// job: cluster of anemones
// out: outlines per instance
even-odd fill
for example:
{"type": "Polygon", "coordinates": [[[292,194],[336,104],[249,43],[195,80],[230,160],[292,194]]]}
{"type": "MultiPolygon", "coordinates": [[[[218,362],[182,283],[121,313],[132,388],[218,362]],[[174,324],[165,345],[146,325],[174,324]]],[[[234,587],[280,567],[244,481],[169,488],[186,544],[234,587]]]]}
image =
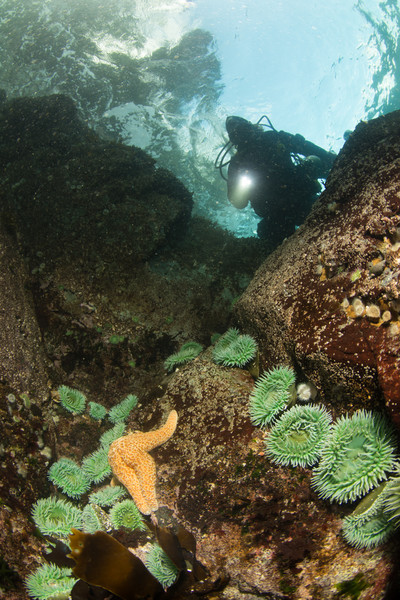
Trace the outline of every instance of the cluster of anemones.
{"type": "Polygon", "coordinates": [[[293,405],[297,400],[314,400],[315,394],[305,394],[303,388],[296,393],[294,371],[287,367],[278,367],[264,374],[256,383],[250,397],[249,412],[252,423],[262,428],[271,427],[266,438],[266,455],[278,464],[295,466],[310,467],[318,463],[313,472],[312,485],[322,498],[341,503],[353,501],[366,495],[353,513],[345,518],[343,524],[343,535],[347,542],[358,547],[373,547],[386,540],[400,524],[400,465],[396,462],[395,453],[394,430],[383,415],[358,409],[352,416],[344,415],[333,424],[330,413],[322,406],[314,404],[293,405]],[[388,480],[388,473],[398,471],[388,480]]]}

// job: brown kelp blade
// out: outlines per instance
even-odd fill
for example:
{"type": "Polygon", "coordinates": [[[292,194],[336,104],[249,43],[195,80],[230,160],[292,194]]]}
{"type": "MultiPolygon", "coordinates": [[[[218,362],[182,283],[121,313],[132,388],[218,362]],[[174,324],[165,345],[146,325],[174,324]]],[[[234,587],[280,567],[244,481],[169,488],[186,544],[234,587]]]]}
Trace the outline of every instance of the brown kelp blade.
{"type": "Polygon", "coordinates": [[[73,574],[89,584],[101,587],[119,596],[124,600],[154,599],[163,593],[163,588],[156,578],[150,573],[139,558],[134,555],[126,548],[111,536],[101,530],[93,534],[84,533],[73,528],[69,537],[71,552],[69,556],[75,560],[76,565],[73,569],[73,574]]]}

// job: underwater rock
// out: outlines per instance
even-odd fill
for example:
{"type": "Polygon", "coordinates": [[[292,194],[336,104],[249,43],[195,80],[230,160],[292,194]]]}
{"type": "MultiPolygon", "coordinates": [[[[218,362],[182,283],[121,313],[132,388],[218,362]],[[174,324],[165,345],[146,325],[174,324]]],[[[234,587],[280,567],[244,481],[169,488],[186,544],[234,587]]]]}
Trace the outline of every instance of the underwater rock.
{"type": "Polygon", "coordinates": [[[174,406],[181,416],[177,430],[167,445],[155,449],[154,453],[157,463],[165,466],[158,471],[157,487],[159,500],[158,521],[164,525],[177,521],[183,523],[196,536],[198,560],[210,571],[211,580],[225,575],[231,579],[219,597],[223,600],[234,598],[245,600],[254,596],[278,599],[302,600],[306,599],[333,600],[337,597],[335,585],[360,573],[365,577],[371,597],[382,600],[389,575],[395,563],[393,557],[384,547],[366,551],[360,551],[346,544],[340,534],[341,520],[337,510],[319,498],[311,487],[311,470],[277,465],[266,456],[263,431],[251,425],[248,409],[249,397],[255,383],[246,369],[223,367],[212,362],[212,349],[208,348],[194,361],[178,369],[170,376],[165,393],[156,406],[144,406],[134,427],[155,426],[163,415],[174,406]]]}
{"type": "Polygon", "coordinates": [[[25,266],[13,239],[0,226],[0,285],[1,289],[0,300],[0,359],[1,387],[7,393],[30,393],[35,395],[37,400],[42,401],[48,395],[44,353],[40,343],[40,330],[37,323],[32,295],[27,288],[27,281],[28,277],[25,266]]]}
{"type": "Polygon", "coordinates": [[[353,407],[377,408],[384,403],[391,418],[400,428],[400,315],[398,304],[400,293],[400,246],[398,242],[400,203],[399,157],[400,153],[400,111],[370,121],[360,123],[341,151],[328,178],[326,187],[305,223],[271,255],[266,260],[235,307],[236,320],[241,328],[256,336],[259,343],[261,365],[269,367],[289,360],[300,367],[308,378],[315,383],[322,397],[343,411],[353,407]],[[377,263],[381,268],[371,270],[371,264],[377,263]]]}
{"type": "Polygon", "coordinates": [[[0,443],[1,470],[0,485],[0,547],[1,591],[7,590],[7,579],[14,580],[17,571],[23,578],[38,564],[42,543],[34,535],[34,529],[29,518],[31,506],[46,477],[44,467],[46,459],[42,452],[48,442],[44,422],[45,407],[49,394],[45,355],[41,342],[41,334],[36,318],[33,298],[27,284],[28,278],[25,265],[11,236],[0,225],[0,443]],[[5,567],[5,559],[9,572],[5,567]]]}
{"type": "Polygon", "coordinates": [[[115,269],[125,266],[129,268],[150,258],[159,247],[183,232],[190,218],[193,197],[173,174],[162,168],[156,168],[154,160],[140,148],[102,140],[81,121],[73,101],[68,96],[55,95],[38,98],[15,98],[0,106],[0,161],[4,174],[0,179],[3,213],[12,219],[21,245],[31,260],[39,255],[44,266],[62,260],[68,260],[78,265],[85,261],[86,268],[106,264],[115,269]]]}

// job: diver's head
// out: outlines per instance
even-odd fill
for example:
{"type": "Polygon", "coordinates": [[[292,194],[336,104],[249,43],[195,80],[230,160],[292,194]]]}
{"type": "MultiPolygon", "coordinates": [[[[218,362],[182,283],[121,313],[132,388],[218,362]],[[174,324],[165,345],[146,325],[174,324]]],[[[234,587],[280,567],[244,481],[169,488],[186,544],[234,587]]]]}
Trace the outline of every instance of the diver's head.
{"type": "Polygon", "coordinates": [[[254,136],[257,128],[257,126],[252,124],[251,122],[241,117],[235,116],[228,116],[226,120],[226,129],[229,136],[230,141],[236,146],[242,143],[246,143],[251,140],[254,136]]]}
{"type": "Polygon", "coordinates": [[[321,177],[324,170],[322,160],[318,156],[314,155],[308,155],[302,161],[302,165],[304,169],[310,177],[317,177],[315,178],[321,177]]]}

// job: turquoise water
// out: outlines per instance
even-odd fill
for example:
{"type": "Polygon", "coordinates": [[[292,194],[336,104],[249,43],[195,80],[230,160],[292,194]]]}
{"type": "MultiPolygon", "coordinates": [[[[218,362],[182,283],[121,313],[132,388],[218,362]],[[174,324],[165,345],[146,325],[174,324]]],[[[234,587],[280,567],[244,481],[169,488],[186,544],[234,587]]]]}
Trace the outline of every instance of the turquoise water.
{"type": "Polygon", "coordinates": [[[400,13],[397,2],[322,0],[168,0],[112,0],[106,3],[97,0],[0,0],[0,85],[10,97],[61,92],[71,95],[79,106],[83,116],[101,135],[117,138],[144,148],[178,176],[194,194],[196,214],[206,215],[239,235],[254,235],[257,219],[250,208],[240,212],[229,205],[224,184],[213,165],[216,154],[227,138],[224,126],[226,116],[234,113],[256,122],[262,114],[267,114],[276,128],[303,135],[314,143],[337,152],[343,144],[343,131],[354,128],[359,121],[399,108],[398,40],[400,13]]]}

